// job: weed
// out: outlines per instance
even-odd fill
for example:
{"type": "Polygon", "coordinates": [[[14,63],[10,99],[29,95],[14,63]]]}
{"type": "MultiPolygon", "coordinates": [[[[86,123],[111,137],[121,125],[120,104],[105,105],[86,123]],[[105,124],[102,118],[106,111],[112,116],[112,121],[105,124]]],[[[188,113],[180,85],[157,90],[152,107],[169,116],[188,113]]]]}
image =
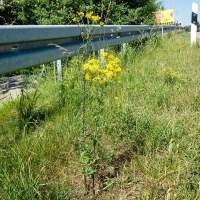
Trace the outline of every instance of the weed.
{"type": "Polygon", "coordinates": [[[196,96],[195,98],[194,96],[192,103],[192,107],[195,111],[199,111],[200,107],[200,96],[196,96]]]}
{"type": "Polygon", "coordinates": [[[37,118],[35,115],[35,107],[37,102],[38,96],[37,90],[34,91],[33,94],[27,91],[22,90],[21,93],[18,105],[17,104],[18,118],[19,130],[25,133],[28,131],[31,126],[35,126],[37,123],[37,118]]]}
{"type": "Polygon", "coordinates": [[[168,68],[164,68],[161,72],[161,76],[162,76],[166,83],[170,84],[174,84],[176,82],[181,80],[182,78],[181,74],[176,71],[172,68],[170,67],[166,67],[168,68]]]}

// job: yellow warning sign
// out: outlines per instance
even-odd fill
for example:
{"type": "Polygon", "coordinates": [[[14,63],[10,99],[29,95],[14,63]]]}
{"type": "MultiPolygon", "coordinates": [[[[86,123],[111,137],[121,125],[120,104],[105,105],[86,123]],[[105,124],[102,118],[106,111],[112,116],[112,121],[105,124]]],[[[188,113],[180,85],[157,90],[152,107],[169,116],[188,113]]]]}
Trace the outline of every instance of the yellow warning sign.
{"type": "Polygon", "coordinates": [[[173,9],[170,9],[166,10],[155,12],[156,24],[171,24],[175,23],[174,11],[173,9]]]}

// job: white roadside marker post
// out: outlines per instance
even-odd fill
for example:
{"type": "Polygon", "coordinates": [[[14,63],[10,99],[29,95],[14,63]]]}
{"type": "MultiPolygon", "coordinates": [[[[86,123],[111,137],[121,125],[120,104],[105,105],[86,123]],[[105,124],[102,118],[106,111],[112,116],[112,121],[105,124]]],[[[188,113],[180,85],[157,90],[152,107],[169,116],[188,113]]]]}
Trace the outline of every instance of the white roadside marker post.
{"type": "Polygon", "coordinates": [[[58,81],[62,81],[62,66],[61,59],[57,60],[55,62],[55,70],[56,78],[58,81]]]}
{"type": "Polygon", "coordinates": [[[191,28],[191,46],[195,45],[197,40],[197,27],[198,11],[198,4],[194,2],[192,4],[192,13],[191,28]]]}

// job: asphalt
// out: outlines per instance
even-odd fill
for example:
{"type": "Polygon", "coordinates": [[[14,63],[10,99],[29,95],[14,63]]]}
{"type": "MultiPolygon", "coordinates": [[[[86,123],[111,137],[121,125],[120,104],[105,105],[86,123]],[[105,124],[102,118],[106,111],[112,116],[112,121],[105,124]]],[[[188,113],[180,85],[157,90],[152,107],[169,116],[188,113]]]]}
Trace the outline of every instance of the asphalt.
{"type": "Polygon", "coordinates": [[[25,83],[22,77],[20,76],[14,76],[10,77],[6,77],[0,78],[0,103],[17,98],[20,94],[21,93],[21,89],[24,87],[25,83]]]}

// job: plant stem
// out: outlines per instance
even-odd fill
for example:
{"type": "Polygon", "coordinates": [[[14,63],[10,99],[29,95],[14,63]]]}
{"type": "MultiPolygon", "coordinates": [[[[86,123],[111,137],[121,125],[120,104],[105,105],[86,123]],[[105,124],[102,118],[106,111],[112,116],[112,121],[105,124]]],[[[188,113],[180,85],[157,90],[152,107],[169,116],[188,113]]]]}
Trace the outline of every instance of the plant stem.
{"type": "Polygon", "coordinates": [[[85,136],[86,130],[86,84],[85,75],[84,73],[83,82],[83,108],[82,113],[83,111],[82,116],[82,135],[85,136]]]}
{"type": "Polygon", "coordinates": [[[95,175],[93,173],[92,178],[92,184],[93,196],[95,196],[95,175]]]}

